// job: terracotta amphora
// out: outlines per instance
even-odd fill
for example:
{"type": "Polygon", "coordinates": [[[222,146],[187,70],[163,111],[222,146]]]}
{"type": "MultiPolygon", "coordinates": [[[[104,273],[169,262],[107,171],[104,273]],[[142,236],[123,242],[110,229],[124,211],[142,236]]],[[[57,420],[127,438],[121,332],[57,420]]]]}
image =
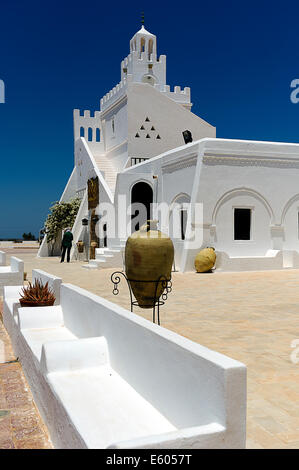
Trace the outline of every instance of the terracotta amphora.
{"type": "Polygon", "coordinates": [[[164,280],[170,280],[174,256],[174,249],[172,241],[168,236],[157,229],[157,221],[148,221],[141,228],[130,236],[127,240],[125,250],[125,266],[126,274],[131,286],[134,295],[138,303],[141,308],[152,308],[155,302],[162,294],[165,288],[161,281],[157,282],[160,278],[164,280]]]}

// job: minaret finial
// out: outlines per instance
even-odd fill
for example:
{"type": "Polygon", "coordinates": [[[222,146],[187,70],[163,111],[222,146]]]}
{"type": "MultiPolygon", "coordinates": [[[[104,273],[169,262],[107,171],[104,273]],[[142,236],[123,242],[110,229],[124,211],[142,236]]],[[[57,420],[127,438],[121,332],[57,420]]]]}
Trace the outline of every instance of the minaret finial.
{"type": "Polygon", "coordinates": [[[144,12],[142,12],[141,15],[141,24],[144,25],[144,12]]]}

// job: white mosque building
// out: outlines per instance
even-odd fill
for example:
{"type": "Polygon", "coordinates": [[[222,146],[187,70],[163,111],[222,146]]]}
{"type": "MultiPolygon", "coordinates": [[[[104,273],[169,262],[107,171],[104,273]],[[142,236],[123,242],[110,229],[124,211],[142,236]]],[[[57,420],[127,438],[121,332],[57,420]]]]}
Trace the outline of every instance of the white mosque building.
{"type": "MultiPolygon", "coordinates": [[[[72,256],[76,257],[76,242],[84,239],[86,245],[96,240],[97,246],[95,259],[89,261],[88,267],[119,267],[126,236],[120,223],[116,221],[116,236],[109,237],[109,228],[97,203],[111,203],[118,214],[125,214],[122,225],[130,224],[131,217],[121,205],[124,200],[127,206],[132,202],[142,202],[148,208],[151,203],[166,203],[169,210],[166,220],[160,222],[160,228],[172,236],[175,247],[175,268],[183,272],[193,270],[194,256],[202,247],[214,246],[217,254],[217,269],[234,271],[275,269],[299,267],[299,144],[220,139],[216,138],[216,128],[191,112],[191,88],[175,86],[172,92],[166,82],[166,55],[157,56],[157,38],[142,27],[130,40],[130,53],[121,63],[121,82],[101,99],[100,110],[93,114],[89,111],[74,110],[74,142],[75,166],[60,200],[67,201],[78,196],[82,201],[73,229],[74,245],[72,256]],[[173,207],[180,211],[179,224],[179,236],[173,237],[173,207]],[[96,220],[103,237],[93,235],[96,220]],[[190,233],[196,233],[190,242],[190,233]],[[85,218],[87,225],[81,225],[85,218]]],[[[50,256],[46,236],[39,250],[39,256],[50,256]]],[[[150,217],[159,218],[156,213],[150,213],[150,217]]]]}

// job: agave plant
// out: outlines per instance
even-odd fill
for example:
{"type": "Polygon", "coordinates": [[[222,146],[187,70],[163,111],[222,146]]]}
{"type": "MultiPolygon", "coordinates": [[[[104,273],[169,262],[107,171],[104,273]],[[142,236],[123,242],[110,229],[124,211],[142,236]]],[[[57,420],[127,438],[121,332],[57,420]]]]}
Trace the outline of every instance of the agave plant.
{"type": "Polygon", "coordinates": [[[26,305],[30,304],[41,305],[53,305],[56,299],[52,290],[48,286],[48,281],[44,286],[39,279],[36,279],[33,285],[29,280],[29,284],[27,287],[23,287],[21,293],[20,303],[26,305]]]}

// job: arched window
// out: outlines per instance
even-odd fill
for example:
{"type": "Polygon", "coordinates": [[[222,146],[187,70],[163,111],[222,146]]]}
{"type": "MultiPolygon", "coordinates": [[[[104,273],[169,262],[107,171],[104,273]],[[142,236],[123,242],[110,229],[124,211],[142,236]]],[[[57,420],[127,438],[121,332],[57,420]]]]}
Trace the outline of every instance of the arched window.
{"type": "Polygon", "coordinates": [[[181,209],[180,212],[180,222],[181,236],[181,240],[185,240],[186,227],[187,219],[187,210],[185,209],[181,209]]]}
{"type": "Polygon", "coordinates": [[[93,137],[93,129],[89,127],[88,130],[88,141],[92,141],[93,137]]]}
{"type": "Polygon", "coordinates": [[[98,127],[96,130],[96,142],[100,142],[100,130],[98,127]]]}
{"type": "Polygon", "coordinates": [[[84,127],[80,127],[80,137],[84,137],[85,135],[85,131],[84,127]]]}
{"type": "Polygon", "coordinates": [[[177,241],[181,240],[185,240],[188,212],[190,205],[190,196],[186,194],[181,193],[172,201],[171,208],[169,216],[169,234],[171,238],[177,241]]]}
{"type": "Polygon", "coordinates": [[[141,58],[143,52],[145,52],[146,41],[144,37],[143,36],[140,40],[140,47],[139,58],[141,58]]]}
{"type": "Polygon", "coordinates": [[[150,59],[151,57],[152,52],[153,54],[153,40],[151,39],[150,38],[149,43],[148,58],[150,59]]]}

